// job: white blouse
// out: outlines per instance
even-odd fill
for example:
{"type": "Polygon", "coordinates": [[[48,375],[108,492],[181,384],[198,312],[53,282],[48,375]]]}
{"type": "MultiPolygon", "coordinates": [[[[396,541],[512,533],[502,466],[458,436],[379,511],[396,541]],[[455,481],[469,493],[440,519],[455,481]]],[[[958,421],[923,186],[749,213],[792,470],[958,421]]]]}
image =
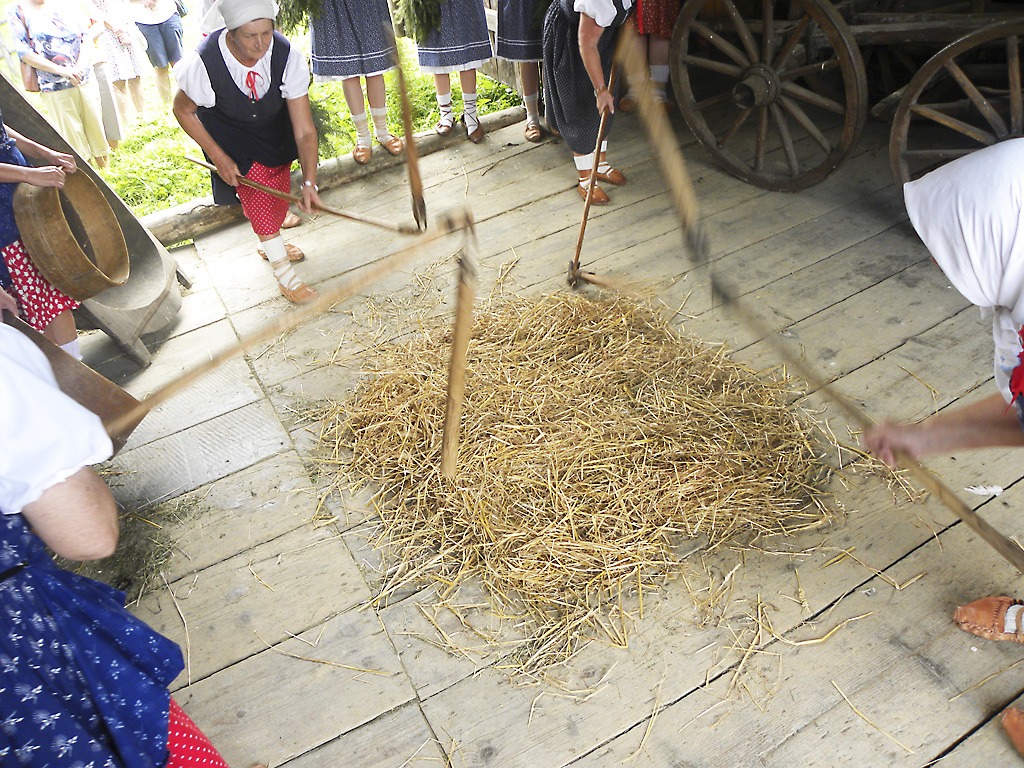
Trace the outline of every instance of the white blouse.
{"type": "MultiPolygon", "coordinates": [[[[616,14],[616,9],[612,0],[574,0],[574,10],[587,15],[594,19],[599,26],[606,28],[614,21],[616,14]]],[[[633,6],[633,0],[624,0],[623,4],[626,11],[633,6]]]]}
{"type": "MultiPolygon", "coordinates": [[[[179,87],[199,107],[213,107],[217,100],[205,65],[197,51],[190,51],[172,69],[179,87]]],[[[249,89],[245,82],[250,71],[257,74],[255,89],[257,98],[261,98],[270,90],[271,60],[274,48],[273,41],[266,53],[251,69],[241,64],[227,48],[226,33],[219,36],[219,48],[231,77],[242,93],[249,95],[249,89]]],[[[286,99],[298,98],[307,95],[310,79],[310,71],[304,55],[296,46],[292,45],[286,62],[281,89],[282,96],[286,99]]]]}
{"type": "Polygon", "coordinates": [[[0,514],[19,514],[25,506],[37,500],[47,489],[65,480],[85,466],[105,460],[112,452],[111,442],[99,418],[60,391],[48,362],[42,352],[18,331],[6,325],[0,325],[0,455],[0,514]]]}

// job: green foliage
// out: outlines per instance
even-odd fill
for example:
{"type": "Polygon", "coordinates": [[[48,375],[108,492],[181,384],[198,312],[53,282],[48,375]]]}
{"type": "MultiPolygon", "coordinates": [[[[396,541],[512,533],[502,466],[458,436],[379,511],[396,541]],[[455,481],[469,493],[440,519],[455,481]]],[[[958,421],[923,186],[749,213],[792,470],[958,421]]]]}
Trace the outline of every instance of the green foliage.
{"type": "MultiPolygon", "coordinates": [[[[169,111],[127,130],[128,136],[113,153],[110,166],[99,173],[138,216],[210,195],[209,172],[184,159],[186,155],[202,158],[201,149],[181,130],[169,111]]],[[[314,84],[310,88],[310,99],[314,122],[318,130],[321,161],[349,153],[355,145],[356,134],[340,81],[314,84]]],[[[407,38],[398,41],[410,99],[414,132],[430,131],[439,119],[433,77],[418,72],[415,46],[407,38]]],[[[514,89],[478,74],[478,112],[486,115],[522,103],[514,89]]],[[[401,104],[396,72],[385,74],[389,127],[393,133],[402,134],[401,104]]],[[[457,75],[452,75],[453,112],[457,116],[462,113],[463,105],[457,75]]]]}
{"type": "Polygon", "coordinates": [[[397,0],[396,7],[396,21],[412,39],[419,43],[425,42],[430,33],[439,29],[441,22],[441,7],[443,0],[397,0]]]}

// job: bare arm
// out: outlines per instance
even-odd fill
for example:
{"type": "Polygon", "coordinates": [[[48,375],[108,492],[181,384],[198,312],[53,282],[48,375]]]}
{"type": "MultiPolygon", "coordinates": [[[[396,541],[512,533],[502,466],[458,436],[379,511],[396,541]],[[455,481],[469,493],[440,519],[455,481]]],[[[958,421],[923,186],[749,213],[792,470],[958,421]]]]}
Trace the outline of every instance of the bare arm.
{"type": "MultiPolygon", "coordinates": [[[[312,117],[308,96],[304,94],[302,97],[286,100],[299,154],[299,160],[302,172],[303,180],[316,184],[318,163],[318,140],[315,126],[312,117]]],[[[298,206],[304,213],[313,213],[321,203],[317,192],[314,187],[303,184],[301,189],[303,200],[298,206]]]]}
{"type": "Polygon", "coordinates": [[[578,30],[578,41],[581,57],[596,94],[596,105],[599,113],[603,114],[605,110],[614,113],[614,100],[608,90],[606,78],[597,48],[597,44],[605,30],[591,17],[581,12],[578,30]]]}
{"type": "Polygon", "coordinates": [[[1000,446],[1009,447],[1024,447],[1024,434],[1018,421],[1015,408],[1008,407],[1002,396],[997,393],[970,405],[936,414],[920,422],[898,424],[885,421],[864,434],[864,446],[880,459],[891,465],[895,465],[894,451],[901,451],[916,459],[928,454],[952,453],[958,450],[1000,446]]]}
{"type": "Polygon", "coordinates": [[[217,172],[224,181],[231,186],[237,186],[239,173],[237,165],[231,157],[224,151],[202,124],[197,115],[197,105],[185,92],[179,89],[174,98],[173,105],[173,114],[182,128],[204,151],[217,168],[217,172]]]}
{"type": "Polygon", "coordinates": [[[48,164],[40,167],[25,167],[6,163],[0,164],[0,182],[26,183],[41,187],[63,187],[66,173],[73,173],[78,168],[72,155],[53,150],[27,138],[11,128],[7,127],[7,133],[14,140],[17,147],[26,156],[41,160],[48,164]]]}
{"type": "Polygon", "coordinates": [[[107,487],[91,468],[84,467],[67,479],[47,489],[37,501],[25,506],[22,513],[35,532],[54,552],[63,557],[77,561],[102,559],[113,554],[118,538],[118,520],[116,503],[107,487]]]}

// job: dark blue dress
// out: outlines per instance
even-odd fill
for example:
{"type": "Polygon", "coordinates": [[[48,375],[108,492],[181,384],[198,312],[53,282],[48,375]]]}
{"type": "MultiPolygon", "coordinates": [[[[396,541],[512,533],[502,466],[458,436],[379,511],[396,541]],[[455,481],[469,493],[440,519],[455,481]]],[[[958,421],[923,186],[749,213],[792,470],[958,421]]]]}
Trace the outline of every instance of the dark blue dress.
{"type": "Polygon", "coordinates": [[[321,78],[347,78],[380,74],[394,68],[395,49],[392,43],[393,37],[386,31],[393,26],[387,0],[323,0],[320,14],[310,19],[311,51],[311,69],[313,74],[321,78]]]}
{"type": "Polygon", "coordinates": [[[538,62],[543,59],[542,38],[542,25],[537,17],[539,0],[500,0],[498,5],[497,47],[497,56],[508,61],[525,62],[538,62]]]}
{"type": "Polygon", "coordinates": [[[167,764],[169,685],[184,667],[177,644],[155,632],[124,609],[124,594],[107,586],[55,567],[40,539],[30,529],[20,514],[0,515],[0,765],[39,768],[154,768],[167,764]]]}

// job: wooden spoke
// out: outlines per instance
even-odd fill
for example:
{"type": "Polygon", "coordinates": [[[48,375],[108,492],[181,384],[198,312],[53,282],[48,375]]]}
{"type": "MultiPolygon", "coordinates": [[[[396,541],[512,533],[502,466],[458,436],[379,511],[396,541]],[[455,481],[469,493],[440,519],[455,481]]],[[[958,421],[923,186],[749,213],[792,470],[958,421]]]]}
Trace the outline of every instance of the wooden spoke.
{"type": "Polygon", "coordinates": [[[725,9],[731,20],[734,28],[746,52],[749,59],[752,63],[759,61],[759,53],[756,42],[748,26],[739,13],[733,1],[734,0],[723,0],[725,9]]]}
{"type": "Polygon", "coordinates": [[[764,159],[767,143],[767,137],[769,125],[769,114],[767,106],[759,109],[757,132],[755,142],[755,147],[754,170],[760,172],[764,166],[764,159]]]}
{"type": "Polygon", "coordinates": [[[797,177],[800,173],[800,168],[788,124],[784,115],[780,107],[776,104],[770,104],[771,113],[776,125],[777,130],[783,145],[784,153],[792,175],[797,177]]]}
{"type": "Polygon", "coordinates": [[[741,110],[733,122],[723,134],[718,138],[716,143],[719,148],[724,149],[726,145],[736,132],[746,121],[753,109],[751,108],[741,110]]]}
{"type": "Polygon", "coordinates": [[[831,153],[833,147],[827,138],[817,127],[800,106],[790,99],[784,96],[779,99],[782,107],[807,133],[823,150],[827,154],[831,153]]]}
{"type": "Polygon", "coordinates": [[[761,62],[772,62],[772,48],[774,32],[774,20],[773,16],[774,8],[774,0],[762,0],[762,49],[761,62]]]}
{"type": "Polygon", "coordinates": [[[842,115],[846,114],[846,106],[834,100],[816,93],[808,89],[793,83],[782,83],[782,92],[790,97],[804,101],[814,106],[842,115]]]}
{"type": "Polygon", "coordinates": [[[816,62],[776,73],[779,81],[792,81],[808,75],[823,73],[832,70],[841,66],[841,63],[836,56],[823,62],[816,62]]]}
{"type": "Polygon", "coordinates": [[[725,101],[731,101],[732,95],[730,91],[724,91],[724,92],[700,101],[695,105],[702,111],[711,106],[719,104],[725,101]]]}
{"type": "Polygon", "coordinates": [[[806,31],[810,24],[811,20],[810,15],[805,13],[798,24],[776,56],[772,66],[776,70],[781,70],[786,60],[793,52],[799,41],[806,31]]]}
{"type": "Polygon", "coordinates": [[[1024,131],[1024,103],[1022,103],[1022,91],[1021,64],[1019,47],[1020,37],[1011,35],[1007,40],[1007,56],[1011,114],[1011,130],[1014,135],[1021,135],[1024,131]]]}
{"type": "Polygon", "coordinates": [[[1006,123],[990,103],[958,65],[954,58],[945,63],[945,68],[957,82],[994,131],[997,137],[1002,138],[1006,137],[1008,133],[1006,123]]]}
{"type": "Polygon", "coordinates": [[[738,65],[744,68],[748,67],[751,63],[749,59],[745,57],[743,52],[705,24],[695,20],[692,25],[693,31],[703,37],[715,47],[738,65]]]}
{"type": "Polygon", "coordinates": [[[687,65],[737,78],[738,79],[744,71],[742,67],[730,64],[687,54],[679,57],[679,60],[687,65]]]}
{"type": "Polygon", "coordinates": [[[961,148],[957,149],[942,149],[908,150],[902,154],[906,160],[911,160],[924,163],[925,162],[933,164],[940,162],[944,162],[970,154],[976,150],[973,148],[961,148]]]}
{"type": "Polygon", "coordinates": [[[993,134],[926,105],[917,104],[911,107],[911,112],[915,115],[926,118],[953,130],[986,145],[996,144],[997,137],[993,134]]]}

